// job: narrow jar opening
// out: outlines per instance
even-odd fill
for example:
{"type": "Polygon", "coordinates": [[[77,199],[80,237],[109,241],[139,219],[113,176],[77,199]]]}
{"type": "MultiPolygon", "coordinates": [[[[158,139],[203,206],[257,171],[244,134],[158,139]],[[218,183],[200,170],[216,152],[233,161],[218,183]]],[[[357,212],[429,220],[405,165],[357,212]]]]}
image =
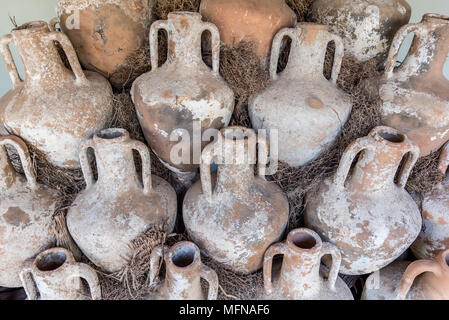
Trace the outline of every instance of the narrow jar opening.
{"type": "Polygon", "coordinates": [[[57,269],[63,265],[67,259],[67,257],[65,253],[61,252],[52,252],[43,256],[36,264],[37,268],[41,271],[53,271],[57,269]]]}
{"type": "Polygon", "coordinates": [[[47,23],[43,21],[32,21],[34,22],[29,22],[15,28],[13,31],[17,31],[39,29],[44,29],[48,27],[47,23]]]}
{"type": "Polygon", "coordinates": [[[97,137],[101,139],[107,140],[111,140],[123,137],[126,135],[126,131],[121,129],[105,129],[107,130],[103,130],[97,134],[97,137]]]}
{"type": "Polygon", "coordinates": [[[404,135],[394,131],[390,131],[387,130],[379,132],[380,137],[389,142],[394,143],[401,143],[405,141],[405,137],[404,135]]]}
{"type": "Polygon", "coordinates": [[[182,246],[175,249],[172,256],[171,260],[174,265],[181,268],[185,268],[191,265],[195,262],[196,256],[196,251],[194,247],[186,245],[187,246],[182,246]]]}
{"type": "Polygon", "coordinates": [[[291,237],[291,239],[292,243],[298,248],[304,250],[309,250],[314,248],[317,244],[317,242],[315,238],[311,235],[304,232],[300,232],[295,234],[291,237]]]}

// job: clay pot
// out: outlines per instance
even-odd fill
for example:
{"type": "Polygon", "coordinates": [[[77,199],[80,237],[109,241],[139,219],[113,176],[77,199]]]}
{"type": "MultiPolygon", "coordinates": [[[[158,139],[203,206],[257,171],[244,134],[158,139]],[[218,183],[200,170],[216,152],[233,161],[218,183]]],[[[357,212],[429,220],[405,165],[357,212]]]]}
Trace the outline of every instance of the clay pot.
{"type": "Polygon", "coordinates": [[[377,61],[382,62],[387,54],[394,36],[401,27],[409,22],[411,15],[411,6],[404,0],[314,0],[311,7],[310,18],[314,21],[323,24],[329,25],[331,32],[340,36],[344,39],[346,54],[354,57],[360,62],[364,62],[373,58],[377,59],[377,61]]]}
{"type": "Polygon", "coordinates": [[[101,300],[101,290],[96,271],[86,264],[76,262],[71,252],[62,248],[54,248],[39,254],[35,260],[28,260],[20,274],[21,279],[29,300],[89,300],[91,295],[92,300],[101,300]],[[90,290],[90,295],[87,289],[82,283],[81,278],[86,280],[90,290]]]}
{"type": "MultiPolygon", "coordinates": [[[[168,15],[168,20],[157,21],[151,26],[150,37],[150,43],[152,55],[152,71],[139,77],[133,84],[131,92],[133,101],[136,107],[139,120],[147,141],[153,150],[167,167],[180,175],[195,172],[198,168],[200,160],[200,152],[194,152],[194,127],[203,132],[210,128],[219,129],[228,125],[234,108],[234,95],[232,91],[219,75],[219,58],[220,38],[218,30],[213,24],[201,21],[201,14],[189,12],[175,12],[168,15]],[[209,69],[202,60],[201,49],[201,36],[204,31],[208,31],[212,34],[213,62],[213,70],[209,69]],[[168,60],[162,67],[158,68],[158,41],[157,35],[160,28],[168,31],[168,60]],[[186,146],[190,145],[190,153],[185,161],[174,159],[173,154],[179,138],[183,141],[188,138],[186,146]]],[[[208,143],[204,141],[202,148],[208,143]]]]}
{"type": "Polygon", "coordinates": [[[24,261],[34,257],[43,250],[52,247],[55,242],[55,238],[52,229],[52,220],[58,196],[56,191],[41,185],[37,184],[27,147],[22,140],[14,136],[0,137],[0,254],[0,286],[11,287],[22,287],[19,275],[24,261]],[[5,149],[6,144],[12,146],[18,152],[25,176],[16,172],[10,162],[5,149]]]}
{"type": "Polygon", "coordinates": [[[52,31],[47,23],[42,21],[37,21],[25,24],[13,30],[11,34],[2,37],[0,49],[9,71],[13,84],[13,89],[0,99],[0,111],[6,130],[10,133],[17,135],[41,151],[47,156],[49,161],[58,166],[72,169],[79,168],[78,152],[81,142],[97,131],[103,128],[112,115],[112,88],[105,78],[96,73],[82,71],[75,52],[67,36],[60,32],[52,31]],[[23,82],[20,78],[8,47],[11,42],[16,45],[25,66],[26,78],[23,82]],[[62,47],[71,65],[73,72],[65,67],[59,55],[54,41],[58,42],[62,47]]]}
{"type": "Polygon", "coordinates": [[[264,177],[265,167],[268,151],[268,143],[262,138],[257,138],[253,130],[240,127],[229,127],[222,130],[217,141],[205,147],[202,155],[201,174],[201,180],[194,184],[186,193],[183,205],[183,213],[184,221],[188,234],[204,253],[234,272],[246,274],[256,271],[262,267],[264,253],[269,246],[280,239],[286,227],[289,213],[288,201],[280,189],[273,183],[266,181],[264,177]],[[257,163],[256,149],[257,143],[259,148],[258,176],[254,176],[253,164],[257,163]],[[214,161],[218,166],[218,173],[211,176],[211,165],[214,161]]]}
{"type": "Polygon", "coordinates": [[[422,208],[423,228],[417,239],[413,244],[411,248],[414,255],[420,259],[432,259],[436,257],[439,252],[449,249],[449,178],[447,175],[447,171],[449,163],[449,143],[447,143],[440,154],[439,167],[440,171],[445,177],[444,181],[439,184],[429,193],[423,196],[422,208]]]}
{"type": "Polygon", "coordinates": [[[338,37],[329,33],[326,26],[307,23],[299,23],[295,29],[288,28],[280,30],[273,41],[270,71],[272,82],[267,88],[250,99],[249,106],[249,115],[254,129],[268,129],[268,134],[274,129],[278,130],[279,138],[279,160],[285,162],[294,167],[302,166],[315,159],[333,142],[346,122],[352,109],[350,101],[346,94],[337,87],[336,83],[341,67],[344,49],[342,40],[338,37]],[[323,76],[323,69],[327,45],[331,41],[335,42],[337,50],[335,56],[332,77],[329,81],[323,76]],[[281,74],[277,76],[277,68],[282,40],[286,35],[292,39],[291,50],[286,68],[281,74]]]}
{"type": "Polygon", "coordinates": [[[294,27],[297,20],[297,16],[283,0],[201,0],[200,12],[205,20],[214,23],[219,29],[222,42],[228,46],[231,47],[242,41],[252,41],[255,45],[255,53],[260,57],[264,64],[268,59],[273,38],[280,29],[287,27],[294,27]]]}
{"type": "Polygon", "coordinates": [[[289,233],[286,242],[278,243],[270,247],[265,253],[263,271],[265,292],[270,298],[286,300],[354,300],[350,290],[343,280],[338,277],[338,274],[341,261],[341,256],[337,247],[329,243],[323,243],[319,236],[314,231],[307,229],[295,229],[289,233]],[[328,279],[324,279],[320,272],[321,258],[326,255],[332,255],[332,265],[328,279]],[[273,280],[273,258],[278,255],[282,255],[283,259],[278,278],[273,280]]]}
{"type": "Polygon", "coordinates": [[[149,0],[61,0],[57,6],[57,12],[62,30],[70,39],[83,66],[90,70],[100,72],[103,76],[107,77],[116,88],[120,89],[135,79],[135,68],[140,66],[135,61],[145,57],[144,52],[148,42],[148,35],[151,22],[151,10],[149,0]]]}
{"type": "Polygon", "coordinates": [[[362,296],[362,300],[391,300],[395,299],[408,300],[449,300],[449,250],[441,252],[434,260],[418,260],[413,262],[403,261],[397,261],[376,273],[370,276],[367,280],[362,296]]]}
{"type": "Polygon", "coordinates": [[[150,283],[154,283],[158,275],[161,259],[165,260],[165,278],[157,291],[150,299],[167,300],[216,300],[218,292],[218,277],[215,271],[204,265],[201,261],[200,250],[194,243],[185,241],[186,242],[179,242],[170,249],[166,247],[158,247],[153,249],[150,260],[150,283]],[[201,286],[201,279],[207,280],[208,286],[208,293],[204,292],[201,286]]]}
{"type": "Polygon", "coordinates": [[[70,233],[81,250],[95,265],[109,272],[119,271],[127,263],[131,253],[130,243],[144,232],[154,226],[163,227],[166,232],[171,232],[175,224],[177,205],[176,194],[172,187],[164,180],[151,174],[151,163],[149,150],[143,143],[130,139],[128,131],[121,129],[106,129],[95,135],[93,139],[85,141],[81,147],[80,158],[83,172],[87,186],[85,190],[79,194],[67,214],[67,225],[70,233]],[[88,149],[94,149],[99,178],[95,182],[87,155],[88,149]],[[134,161],[133,150],[138,152],[142,161],[142,176],[138,177],[134,161]]]}
{"type": "Polygon", "coordinates": [[[439,149],[449,138],[449,82],[443,75],[443,69],[449,49],[449,17],[435,14],[427,14],[423,16],[422,22],[405,26],[397,33],[392,45],[389,55],[384,76],[380,79],[379,92],[382,103],[381,108],[382,122],[387,125],[396,128],[408,136],[421,149],[421,156],[425,156],[439,149]],[[415,37],[408,55],[399,68],[394,69],[397,59],[399,50],[404,40],[409,33],[414,33],[415,37]]]}
{"type": "Polygon", "coordinates": [[[396,130],[386,127],[377,127],[366,137],[358,139],[347,148],[343,155],[336,173],[333,177],[322,182],[317,193],[308,193],[305,219],[307,226],[318,232],[322,238],[334,244],[340,249],[342,256],[341,273],[349,275],[360,275],[370,273],[380,269],[398,258],[414,241],[421,230],[422,220],[417,205],[405,189],[406,182],[419,154],[419,149],[405,136],[396,130]],[[355,167],[350,171],[352,164],[359,154],[355,167]]]}

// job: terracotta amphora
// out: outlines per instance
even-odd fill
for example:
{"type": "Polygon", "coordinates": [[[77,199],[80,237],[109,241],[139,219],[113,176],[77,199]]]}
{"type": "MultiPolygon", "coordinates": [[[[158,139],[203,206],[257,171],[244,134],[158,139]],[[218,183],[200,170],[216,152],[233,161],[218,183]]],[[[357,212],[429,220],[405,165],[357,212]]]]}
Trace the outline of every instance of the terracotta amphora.
{"type": "Polygon", "coordinates": [[[449,17],[435,14],[426,14],[420,23],[414,23],[404,26],[395,36],[389,55],[384,76],[380,79],[379,94],[382,101],[381,110],[382,122],[386,125],[396,128],[405,134],[416,144],[420,147],[421,156],[425,156],[437,150],[449,140],[449,82],[443,74],[443,69],[449,50],[449,17]],[[401,66],[395,69],[399,50],[408,33],[414,33],[414,39],[410,51],[401,66]]]}
{"type": "Polygon", "coordinates": [[[423,227],[421,232],[417,239],[413,244],[411,248],[414,255],[420,259],[431,259],[436,257],[439,252],[449,249],[449,179],[447,172],[449,161],[449,143],[447,143],[440,154],[439,167],[440,171],[446,178],[433,189],[430,193],[423,195],[422,208],[423,227]]]}
{"type": "Polygon", "coordinates": [[[0,117],[8,133],[17,135],[45,154],[50,162],[60,167],[72,169],[79,168],[78,150],[82,141],[90,137],[97,131],[103,129],[112,116],[112,103],[113,99],[111,86],[106,79],[97,73],[89,72],[83,72],[72,45],[67,36],[60,32],[52,31],[49,25],[42,21],[28,23],[16,28],[8,35],[3,36],[0,40],[0,49],[9,71],[13,84],[13,89],[0,99],[0,117]],[[14,43],[19,52],[25,67],[26,78],[22,82],[8,46],[9,43],[14,43]],[[73,72],[65,67],[58,52],[55,41],[61,45],[67,57],[73,72]]]}
{"type": "Polygon", "coordinates": [[[401,255],[416,239],[421,229],[422,221],[418,206],[405,189],[406,182],[419,154],[419,149],[407,137],[396,130],[388,127],[375,127],[368,136],[358,139],[347,148],[343,155],[335,175],[323,181],[317,192],[308,193],[305,219],[307,226],[318,232],[322,238],[334,244],[339,248],[342,255],[341,274],[360,275],[376,271],[389,264],[401,255]],[[355,167],[351,170],[352,163],[356,160],[355,167]]]}
{"type": "Polygon", "coordinates": [[[96,271],[87,264],[76,262],[71,252],[62,248],[53,248],[41,253],[33,260],[28,260],[20,273],[21,280],[29,300],[101,300],[101,289],[96,271]],[[89,292],[82,282],[81,278],[87,281],[89,292]]]}
{"type": "Polygon", "coordinates": [[[368,277],[362,296],[362,300],[449,300],[449,250],[440,252],[433,260],[418,260],[413,262],[403,261],[397,261],[368,277]]]}
{"type": "Polygon", "coordinates": [[[289,233],[286,241],[272,245],[265,253],[263,271],[265,292],[267,296],[273,299],[292,300],[353,300],[353,296],[350,290],[343,280],[338,275],[341,260],[341,256],[338,248],[330,243],[322,242],[321,238],[314,231],[307,229],[295,229],[289,233]],[[329,254],[332,258],[332,265],[327,279],[323,278],[321,267],[321,258],[329,254]],[[273,261],[274,257],[282,254],[283,258],[282,263],[278,277],[273,280],[273,261]]]}
{"type": "Polygon", "coordinates": [[[57,5],[57,12],[62,30],[70,39],[83,66],[90,70],[100,72],[103,76],[107,77],[114,86],[119,89],[131,82],[139,75],[135,75],[136,60],[144,58],[145,49],[148,45],[148,37],[151,20],[151,11],[150,0],[62,0],[57,5]]]}
{"type": "Polygon", "coordinates": [[[0,286],[9,287],[21,287],[21,282],[19,276],[23,263],[28,259],[33,258],[43,250],[54,247],[55,239],[52,227],[52,217],[57,204],[58,195],[56,191],[37,183],[28,149],[25,144],[20,138],[13,136],[2,136],[0,140],[0,246],[0,286]],[[12,146],[18,153],[25,175],[17,173],[10,162],[5,147],[7,145],[12,146]]]}
{"type": "Polygon", "coordinates": [[[150,260],[150,273],[149,280],[151,284],[155,282],[158,277],[159,267],[162,259],[165,263],[165,277],[156,292],[148,297],[149,299],[168,300],[216,300],[218,292],[218,277],[215,271],[204,265],[201,261],[200,250],[194,243],[185,241],[176,244],[170,248],[164,246],[153,249],[150,260]],[[207,292],[204,291],[201,285],[201,279],[207,280],[208,286],[207,292]]]}
{"type": "Polygon", "coordinates": [[[201,173],[201,181],[196,182],[186,193],[183,205],[183,213],[184,221],[188,234],[204,253],[234,272],[245,274],[257,271],[262,267],[264,253],[269,246],[280,239],[286,227],[289,213],[289,205],[286,197],[274,183],[265,181],[265,177],[268,149],[268,144],[266,140],[257,136],[253,130],[241,127],[229,127],[222,130],[218,139],[204,149],[202,156],[201,173]],[[219,166],[217,174],[211,175],[211,163],[215,163],[219,166]],[[254,176],[254,168],[257,158],[258,176],[254,176]],[[258,157],[256,155],[256,146],[258,146],[258,157]]]}
{"type": "Polygon", "coordinates": [[[200,13],[184,12],[173,12],[168,15],[168,20],[157,21],[151,25],[150,36],[152,71],[139,77],[133,84],[131,92],[133,100],[137,110],[138,117],[147,141],[153,150],[167,167],[181,176],[197,171],[200,162],[201,150],[207,143],[200,140],[199,152],[194,152],[194,138],[210,128],[220,129],[228,125],[234,108],[234,94],[219,74],[220,35],[214,24],[203,22],[200,13]],[[201,34],[208,30],[212,36],[212,52],[213,70],[209,69],[202,59],[201,48],[201,34]],[[168,60],[160,68],[158,64],[158,32],[161,28],[168,32],[168,60]],[[177,145],[179,140],[187,143],[187,154],[178,155],[177,145]]]}
{"type": "Polygon", "coordinates": [[[411,6],[404,0],[316,0],[312,3],[310,15],[311,20],[323,24],[329,25],[332,32],[342,37],[345,43],[345,52],[355,58],[360,62],[364,62],[373,58],[380,62],[384,61],[390,47],[392,39],[396,33],[401,27],[409,22],[411,15],[411,6]]]}
{"type": "Polygon", "coordinates": [[[106,271],[113,272],[120,270],[127,262],[131,254],[130,242],[152,227],[163,227],[166,232],[171,232],[174,228],[176,218],[177,202],[175,191],[165,180],[151,174],[150,151],[143,143],[130,139],[128,131],[121,129],[108,129],[100,132],[91,139],[83,143],[80,152],[80,158],[83,172],[87,186],[85,190],[79,194],[67,214],[67,223],[68,229],[75,242],[86,256],[96,265],[106,271]],[[99,178],[95,181],[88,159],[88,149],[93,149],[95,153],[96,164],[99,178]],[[133,155],[133,150],[138,152],[142,161],[142,174],[140,178],[137,173],[133,155]]]}
{"type": "Polygon", "coordinates": [[[327,26],[308,23],[299,23],[296,28],[282,29],[276,36],[273,41],[270,72],[272,83],[265,89],[250,99],[249,106],[249,115],[254,129],[267,129],[269,135],[275,128],[279,135],[279,160],[285,162],[294,167],[302,166],[315,159],[333,142],[346,122],[352,110],[352,106],[348,96],[336,86],[336,82],[340,72],[344,49],[342,40],[328,31],[327,26]],[[282,40],[287,36],[292,39],[291,50],[286,68],[280,75],[276,74],[282,40]],[[335,42],[336,48],[332,77],[328,81],[323,74],[323,69],[327,45],[331,42],[335,42]]]}
{"type": "Polygon", "coordinates": [[[268,59],[273,38],[278,31],[283,28],[295,26],[297,18],[294,12],[285,2],[285,0],[201,0],[200,12],[205,20],[214,23],[218,27],[221,37],[223,43],[230,47],[235,45],[242,41],[250,41],[254,43],[255,47],[255,53],[260,57],[264,64],[268,59]]]}

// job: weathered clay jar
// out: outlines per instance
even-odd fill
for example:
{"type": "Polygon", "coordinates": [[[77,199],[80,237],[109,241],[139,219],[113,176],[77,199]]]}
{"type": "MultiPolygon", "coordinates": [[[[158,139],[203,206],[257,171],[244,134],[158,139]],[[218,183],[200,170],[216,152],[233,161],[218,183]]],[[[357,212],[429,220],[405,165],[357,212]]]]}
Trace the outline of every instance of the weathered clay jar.
{"type": "Polygon", "coordinates": [[[183,212],[184,222],[189,235],[204,253],[233,271],[244,274],[254,272],[262,267],[264,253],[269,246],[280,239],[286,227],[289,213],[288,201],[280,189],[273,183],[266,181],[264,177],[265,167],[268,151],[268,143],[262,138],[257,138],[253,130],[240,127],[229,127],[222,130],[218,140],[206,147],[202,153],[201,179],[188,190],[183,203],[183,212]],[[258,165],[259,175],[255,177],[253,165],[256,161],[256,148],[257,144],[259,148],[258,165]],[[211,163],[218,163],[218,173],[211,176],[211,163]]]}
{"type": "Polygon", "coordinates": [[[83,173],[88,187],[77,197],[67,214],[67,224],[69,232],[83,253],[96,265],[106,271],[113,272],[120,270],[127,262],[130,257],[131,251],[129,244],[136,238],[151,227],[164,227],[165,232],[171,232],[175,225],[177,205],[176,194],[172,187],[164,180],[151,174],[151,163],[149,150],[143,143],[130,139],[128,132],[122,129],[106,129],[95,135],[93,139],[84,142],[80,152],[80,157],[83,173]],[[96,164],[98,169],[98,178],[95,182],[86,152],[91,148],[95,151],[96,164]],[[142,177],[138,177],[134,161],[133,150],[138,152],[142,160],[142,177]]]}
{"type": "Polygon", "coordinates": [[[255,45],[255,52],[264,62],[268,59],[273,38],[280,29],[287,27],[294,27],[296,23],[297,19],[296,15],[285,2],[285,0],[201,0],[200,12],[205,20],[214,23],[219,29],[222,42],[228,46],[232,47],[242,41],[252,41],[255,45]]]}
{"type": "Polygon", "coordinates": [[[22,140],[14,136],[0,137],[0,254],[0,286],[9,287],[21,287],[21,282],[19,276],[23,262],[28,259],[35,257],[40,252],[53,246],[55,241],[52,229],[52,220],[58,196],[57,192],[42,185],[37,184],[27,147],[22,140]],[[5,145],[10,145],[17,150],[25,175],[17,173],[11,164],[5,149],[5,145]]]}
{"type": "Polygon", "coordinates": [[[299,167],[317,158],[334,140],[349,117],[352,107],[348,97],[336,85],[341,66],[343,55],[343,41],[338,37],[328,32],[327,26],[308,23],[299,23],[295,29],[288,28],[281,30],[273,40],[270,74],[273,81],[267,88],[250,99],[249,106],[249,114],[254,129],[267,129],[269,135],[271,130],[278,129],[279,139],[279,160],[285,162],[294,167],[299,167]],[[336,46],[336,51],[333,68],[332,79],[327,81],[323,74],[323,68],[327,45],[334,40],[336,46]],[[281,74],[277,76],[277,68],[282,39],[286,36],[292,39],[291,50],[286,68],[281,74]]]}
{"type": "Polygon", "coordinates": [[[420,147],[421,156],[425,156],[439,149],[449,138],[449,82],[443,74],[443,69],[449,49],[449,17],[432,14],[427,14],[423,16],[422,22],[405,26],[397,33],[393,42],[387,62],[384,76],[380,79],[379,92],[382,103],[381,108],[382,122],[386,125],[396,128],[405,134],[416,144],[420,147]],[[399,68],[394,69],[397,59],[399,50],[404,40],[409,33],[414,33],[415,37],[408,55],[399,68]]]}
{"type": "Polygon", "coordinates": [[[338,274],[341,261],[341,256],[337,247],[329,243],[323,243],[319,236],[314,231],[307,229],[295,229],[289,233],[286,242],[278,243],[270,247],[265,253],[263,270],[265,293],[273,299],[292,300],[353,300],[353,296],[350,290],[343,280],[338,277],[338,274]],[[321,258],[326,255],[332,255],[332,264],[328,279],[323,278],[320,270],[321,264],[321,258]],[[278,278],[273,280],[273,258],[278,255],[282,255],[283,259],[278,278]]]}
{"type": "Polygon", "coordinates": [[[148,37],[151,20],[150,0],[61,0],[57,6],[57,12],[62,30],[70,39],[83,66],[90,70],[99,72],[110,80],[115,87],[121,88],[128,83],[132,83],[134,72],[133,67],[136,67],[135,59],[142,59],[144,50],[148,43],[148,37]]]}
{"type": "Polygon", "coordinates": [[[27,294],[29,300],[89,300],[87,299],[97,300],[101,300],[101,290],[98,278],[95,270],[86,264],[76,262],[71,252],[62,248],[53,248],[41,253],[33,260],[28,260],[25,264],[20,274],[23,286],[27,294]],[[81,278],[86,280],[90,290],[90,295],[87,289],[82,283],[81,278]]]}
{"type": "MultiPolygon", "coordinates": [[[[133,100],[137,110],[139,120],[147,140],[153,150],[167,167],[173,171],[180,174],[196,171],[199,165],[200,151],[196,156],[193,148],[194,128],[198,128],[203,132],[208,128],[219,129],[228,125],[234,108],[234,95],[232,91],[219,75],[219,61],[220,39],[219,33],[215,25],[202,21],[200,13],[184,12],[176,12],[168,14],[168,20],[157,21],[151,25],[150,39],[152,58],[152,71],[139,77],[133,84],[131,92],[133,100]],[[203,61],[201,53],[201,34],[207,30],[212,34],[213,62],[213,70],[209,69],[203,61]],[[168,60],[162,67],[158,68],[158,44],[157,35],[160,28],[168,31],[168,60]],[[172,154],[173,147],[178,144],[179,137],[182,141],[186,140],[191,149],[186,161],[177,161],[172,154]]],[[[208,143],[204,141],[202,148],[208,143]]]]}
{"type": "Polygon", "coordinates": [[[368,136],[357,140],[348,147],[344,153],[335,176],[322,182],[317,193],[308,194],[305,220],[307,226],[318,232],[322,238],[334,244],[340,249],[342,256],[341,274],[360,275],[376,271],[389,264],[401,255],[414,241],[421,230],[422,220],[417,205],[405,189],[406,182],[419,154],[419,150],[408,138],[392,128],[384,127],[375,127],[368,136]],[[352,171],[350,167],[359,154],[360,155],[352,171]]]}
{"type": "Polygon", "coordinates": [[[404,0],[315,0],[312,4],[310,17],[313,21],[324,24],[329,25],[332,32],[342,37],[345,43],[345,50],[346,54],[353,56],[361,63],[374,58],[382,62],[387,54],[394,36],[401,27],[409,22],[411,15],[411,6],[404,0]]]}
{"type": "Polygon", "coordinates": [[[44,153],[53,164],[66,168],[79,168],[78,150],[82,141],[90,136],[95,132],[103,128],[112,115],[112,89],[107,80],[99,74],[91,72],[83,72],[71,43],[63,33],[52,31],[47,23],[42,21],[37,21],[25,24],[13,30],[11,34],[2,37],[0,49],[9,71],[13,84],[13,89],[0,99],[0,111],[6,130],[10,133],[17,135],[44,153]],[[11,42],[16,45],[25,66],[26,78],[23,82],[20,78],[8,47],[11,42]],[[65,67],[59,55],[54,40],[62,46],[72,68],[73,72],[65,67]]]}
{"type": "Polygon", "coordinates": [[[449,178],[447,175],[447,171],[449,163],[449,143],[447,143],[440,154],[439,167],[441,173],[446,176],[442,183],[438,184],[433,191],[423,196],[422,207],[423,228],[417,239],[413,244],[411,248],[414,255],[420,259],[431,259],[436,257],[439,252],[449,249],[449,178]]]}
{"type": "Polygon", "coordinates": [[[218,277],[215,271],[204,265],[201,261],[200,250],[194,243],[185,241],[186,242],[179,242],[170,249],[166,247],[158,247],[153,249],[150,260],[150,283],[153,283],[158,276],[157,272],[161,263],[162,258],[165,262],[165,278],[155,294],[150,297],[151,299],[168,300],[216,300],[218,292],[218,277]],[[207,280],[208,286],[207,295],[203,290],[201,286],[201,279],[207,280]]]}
{"type": "Polygon", "coordinates": [[[449,300],[449,250],[440,252],[434,260],[418,260],[411,263],[407,261],[397,261],[372,275],[367,279],[362,296],[362,300],[391,300],[395,299],[408,300],[449,300]]]}

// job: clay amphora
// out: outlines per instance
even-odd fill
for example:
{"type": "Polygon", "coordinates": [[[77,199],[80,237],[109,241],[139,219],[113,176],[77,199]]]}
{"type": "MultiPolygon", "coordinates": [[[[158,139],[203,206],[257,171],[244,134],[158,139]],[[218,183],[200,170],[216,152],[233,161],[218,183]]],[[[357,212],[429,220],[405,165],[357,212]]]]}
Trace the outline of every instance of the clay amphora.
{"type": "Polygon", "coordinates": [[[449,143],[444,147],[440,156],[439,165],[440,172],[445,176],[444,181],[437,185],[433,191],[423,196],[422,209],[423,227],[421,232],[417,239],[413,244],[411,248],[414,255],[420,259],[432,259],[436,257],[439,252],[449,249],[449,178],[447,175],[447,171],[449,163],[449,143]]]}
{"type": "Polygon", "coordinates": [[[362,295],[362,300],[391,300],[395,299],[408,300],[449,300],[449,250],[440,252],[434,260],[418,260],[413,262],[403,261],[397,261],[372,275],[368,278],[362,295]]]}
{"type": "Polygon", "coordinates": [[[56,241],[52,230],[52,220],[58,197],[58,193],[50,188],[37,184],[28,150],[25,144],[20,138],[13,136],[2,136],[0,140],[0,246],[0,286],[9,287],[21,287],[21,282],[19,276],[24,261],[34,257],[42,251],[53,246],[56,241]],[[12,146],[18,153],[25,175],[17,173],[11,164],[5,149],[6,144],[12,146]]]}
{"type": "Polygon", "coordinates": [[[288,201],[283,193],[274,183],[266,181],[264,177],[268,148],[268,144],[266,140],[256,136],[253,130],[241,127],[229,127],[222,130],[218,139],[204,149],[202,156],[201,173],[201,180],[194,184],[186,194],[183,205],[183,212],[184,222],[189,235],[202,251],[216,261],[235,272],[246,274],[256,271],[262,267],[264,253],[269,246],[280,239],[286,227],[289,213],[288,201]],[[254,176],[254,166],[257,158],[255,149],[258,144],[258,176],[254,176]],[[217,174],[211,175],[211,166],[213,162],[219,165],[217,174]]]}
{"type": "Polygon", "coordinates": [[[101,290],[98,278],[95,270],[86,264],[76,262],[71,252],[62,248],[53,248],[41,253],[33,260],[28,260],[20,274],[21,279],[29,300],[90,300],[101,300],[101,290]],[[90,295],[80,279],[82,278],[86,280],[90,290],[90,295]]]}
{"type": "Polygon", "coordinates": [[[143,53],[148,43],[148,37],[151,20],[151,10],[149,0],[61,0],[57,6],[57,12],[62,30],[70,39],[83,66],[90,70],[99,72],[110,80],[113,85],[119,89],[128,83],[131,84],[135,78],[135,60],[144,57],[143,53]]]}
{"type": "Polygon", "coordinates": [[[323,24],[329,25],[331,32],[340,36],[344,39],[346,54],[351,55],[362,63],[375,57],[380,63],[384,60],[387,54],[394,36],[401,27],[409,22],[411,15],[411,6],[404,0],[315,0],[312,4],[310,16],[311,20],[323,24]]]}
{"type": "Polygon", "coordinates": [[[13,84],[13,89],[0,99],[0,113],[6,129],[10,133],[17,135],[44,153],[50,162],[60,167],[73,169],[79,167],[78,151],[81,142],[103,128],[112,115],[112,89],[107,80],[99,74],[91,72],[83,72],[71,43],[63,33],[52,31],[47,23],[42,21],[28,23],[14,29],[11,34],[2,36],[0,49],[9,71],[13,84]],[[23,82],[19,76],[8,46],[12,41],[16,46],[25,65],[26,78],[23,82]],[[55,41],[61,45],[70,63],[73,72],[65,67],[56,48],[55,41]]]}
{"type": "Polygon", "coordinates": [[[285,0],[201,0],[200,12],[205,20],[214,23],[219,29],[222,42],[228,46],[231,47],[242,41],[252,41],[255,45],[255,53],[260,57],[264,64],[268,59],[273,38],[280,29],[287,27],[294,27],[298,18],[293,11],[285,2],[285,0]]]}
{"type": "Polygon", "coordinates": [[[315,159],[333,142],[348,119],[352,108],[350,101],[344,92],[339,89],[336,84],[341,67],[343,55],[343,41],[338,37],[328,32],[327,26],[308,23],[299,23],[295,29],[288,28],[281,30],[276,36],[273,42],[271,61],[270,74],[273,81],[267,88],[250,99],[249,106],[249,113],[253,127],[257,129],[268,129],[268,135],[272,129],[278,129],[279,139],[279,160],[285,162],[294,167],[302,166],[315,159]],[[277,68],[282,39],[286,36],[292,39],[291,50],[286,68],[281,74],[277,76],[277,68]],[[323,69],[327,45],[333,41],[337,46],[331,80],[327,80],[323,74],[323,69]]]}
{"type": "Polygon", "coordinates": [[[150,283],[153,283],[158,276],[157,272],[162,258],[165,263],[165,278],[155,294],[153,294],[149,299],[170,300],[216,300],[218,292],[218,277],[215,271],[204,265],[201,261],[200,250],[194,243],[185,241],[186,242],[179,242],[170,249],[164,246],[153,249],[150,260],[150,283]],[[208,288],[207,293],[204,292],[201,286],[201,279],[207,280],[208,288]]]}
{"type": "Polygon", "coordinates": [[[449,81],[443,76],[443,69],[449,50],[449,17],[435,14],[426,14],[420,23],[409,24],[403,27],[396,35],[392,45],[387,62],[384,77],[380,80],[379,93],[383,102],[381,108],[382,122],[386,125],[396,128],[408,136],[421,149],[421,156],[425,156],[439,149],[449,138],[449,81]],[[404,62],[395,70],[399,50],[404,40],[409,33],[414,33],[415,35],[411,48],[404,62]]]}
{"type": "Polygon", "coordinates": [[[278,243],[270,247],[265,253],[263,270],[265,293],[273,299],[292,300],[353,300],[352,293],[343,280],[338,277],[339,270],[341,259],[340,253],[337,247],[329,243],[323,243],[319,236],[314,231],[307,229],[295,229],[289,233],[286,242],[278,243]],[[332,265],[328,279],[324,279],[320,272],[321,258],[326,255],[332,255],[332,265]],[[273,281],[273,258],[278,255],[282,255],[283,259],[282,264],[278,278],[273,281]]]}
{"type": "Polygon", "coordinates": [[[67,225],[70,233],[81,250],[95,265],[109,272],[119,271],[127,262],[131,255],[130,242],[152,227],[164,227],[165,232],[171,232],[175,224],[177,205],[176,194],[172,187],[164,180],[151,174],[151,163],[149,150],[143,143],[130,139],[128,131],[121,129],[106,129],[95,135],[93,139],[85,141],[81,147],[80,158],[83,172],[87,185],[86,189],[78,195],[67,215],[67,225]],[[95,182],[86,152],[91,148],[95,151],[96,164],[98,169],[98,178],[95,182]],[[138,177],[134,161],[133,150],[138,152],[142,160],[142,177],[138,177]]]}
{"type": "Polygon", "coordinates": [[[376,271],[389,264],[401,255],[415,240],[421,230],[422,220],[417,205],[405,189],[406,182],[419,154],[419,149],[405,136],[396,130],[388,127],[375,127],[368,136],[355,141],[345,150],[335,175],[321,183],[318,192],[308,194],[305,220],[308,227],[318,232],[322,238],[334,244],[339,248],[342,255],[341,273],[349,275],[361,275],[376,271]],[[352,171],[351,165],[360,154],[352,171]]]}
{"type": "MultiPolygon", "coordinates": [[[[134,83],[131,92],[140,123],[143,129],[146,139],[153,150],[167,167],[180,175],[196,171],[199,166],[201,152],[197,152],[194,160],[193,144],[194,130],[195,124],[203,133],[207,128],[220,129],[228,125],[234,108],[234,95],[232,91],[219,75],[219,61],[220,39],[219,33],[215,25],[202,21],[200,13],[184,12],[173,12],[168,15],[168,20],[157,21],[151,25],[150,39],[152,58],[152,71],[139,77],[134,83]],[[208,30],[212,35],[212,51],[213,70],[209,69],[203,61],[201,53],[201,34],[208,30]],[[168,32],[168,60],[162,67],[158,67],[158,42],[157,34],[162,28],[168,32]],[[178,161],[172,157],[172,148],[177,145],[179,138],[184,139],[191,145],[190,154],[185,161],[178,161]]],[[[208,143],[204,141],[202,148],[208,143]]]]}

